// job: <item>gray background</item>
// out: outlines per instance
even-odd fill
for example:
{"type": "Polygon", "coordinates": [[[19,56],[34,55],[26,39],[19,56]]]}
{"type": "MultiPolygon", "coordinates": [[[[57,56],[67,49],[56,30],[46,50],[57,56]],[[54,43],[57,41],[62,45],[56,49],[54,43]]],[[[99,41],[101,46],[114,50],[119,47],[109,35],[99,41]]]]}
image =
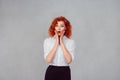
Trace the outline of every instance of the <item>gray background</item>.
{"type": "Polygon", "coordinates": [[[45,61],[43,57],[43,42],[46,37],[48,37],[48,29],[50,24],[53,19],[54,18],[61,15],[67,17],[65,18],[69,19],[73,27],[73,37],[76,43],[75,59],[71,64],[72,76],[72,80],[120,80],[120,31],[119,33],[120,27],[120,0],[0,0],[0,80],[43,80],[44,78],[45,71],[48,65],[45,61]]]}

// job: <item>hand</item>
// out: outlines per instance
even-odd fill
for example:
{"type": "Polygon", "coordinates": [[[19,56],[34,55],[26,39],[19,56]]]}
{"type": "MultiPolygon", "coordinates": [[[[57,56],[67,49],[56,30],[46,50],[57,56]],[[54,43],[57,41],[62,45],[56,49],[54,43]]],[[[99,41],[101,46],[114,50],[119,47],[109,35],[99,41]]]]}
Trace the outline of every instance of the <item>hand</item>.
{"type": "Polygon", "coordinates": [[[57,44],[59,44],[59,37],[57,31],[55,29],[54,33],[55,31],[55,36],[57,44]]]}
{"type": "Polygon", "coordinates": [[[63,41],[63,38],[65,31],[62,31],[60,37],[60,45],[63,41]]]}

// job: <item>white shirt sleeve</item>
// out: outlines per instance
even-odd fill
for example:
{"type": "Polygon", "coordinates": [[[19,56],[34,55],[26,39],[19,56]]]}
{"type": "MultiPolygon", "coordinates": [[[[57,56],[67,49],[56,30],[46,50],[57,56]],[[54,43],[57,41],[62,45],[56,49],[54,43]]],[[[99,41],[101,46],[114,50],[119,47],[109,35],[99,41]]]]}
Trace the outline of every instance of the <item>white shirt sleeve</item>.
{"type": "Polygon", "coordinates": [[[75,43],[74,40],[70,40],[68,43],[68,47],[67,45],[68,50],[70,53],[72,57],[72,60],[74,60],[75,47],[75,43]]]}
{"type": "Polygon", "coordinates": [[[44,41],[43,47],[44,49],[44,57],[45,59],[48,54],[50,50],[50,46],[49,39],[47,37],[44,41]]]}

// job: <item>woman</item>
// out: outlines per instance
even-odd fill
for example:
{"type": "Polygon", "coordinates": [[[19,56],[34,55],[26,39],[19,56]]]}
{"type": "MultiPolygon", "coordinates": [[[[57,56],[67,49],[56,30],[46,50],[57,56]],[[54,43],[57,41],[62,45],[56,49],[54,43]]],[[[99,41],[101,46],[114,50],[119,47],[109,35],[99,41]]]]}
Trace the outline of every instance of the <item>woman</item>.
{"type": "Polygon", "coordinates": [[[46,71],[45,76],[45,80],[71,80],[71,70],[69,65],[72,61],[74,59],[74,55],[75,43],[73,39],[71,39],[72,32],[72,28],[70,23],[65,17],[61,16],[56,18],[55,18],[50,26],[49,31],[49,35],[50,37],[45,39],[44,42],[44,57],[46,61],[49,65],[46,71]]]}

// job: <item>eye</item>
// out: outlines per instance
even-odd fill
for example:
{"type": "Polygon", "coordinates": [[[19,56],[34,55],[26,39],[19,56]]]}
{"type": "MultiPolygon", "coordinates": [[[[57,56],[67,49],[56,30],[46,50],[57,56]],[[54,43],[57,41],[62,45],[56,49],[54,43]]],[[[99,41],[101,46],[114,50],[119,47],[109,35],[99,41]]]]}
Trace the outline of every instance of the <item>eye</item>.
{"type": "Polygon", "coordinates": [[[58,27],[58,25],[54,26],[57,27],[58,27]]]}
{"type": "Polygon", "coordinates": [[[64,27],[64,25],[61,25],[61,27],[64,27]]]}

